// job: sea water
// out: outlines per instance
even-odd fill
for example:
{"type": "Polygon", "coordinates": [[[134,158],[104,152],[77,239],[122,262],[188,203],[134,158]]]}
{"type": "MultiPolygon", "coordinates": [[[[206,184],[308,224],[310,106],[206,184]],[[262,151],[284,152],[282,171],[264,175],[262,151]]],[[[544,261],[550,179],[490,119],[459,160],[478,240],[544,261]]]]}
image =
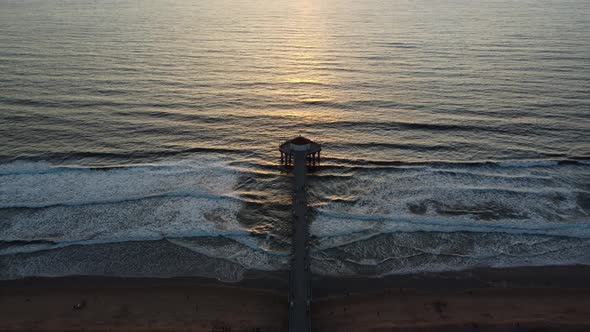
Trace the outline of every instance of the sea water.
{"type": "Polygon", "coordinates": [[[378,275],[507,266],[590,264],[590,14],[590,2],[582,0],[385,1],[330,0],[114,1],[0,0],[0,279],[11,279],[37,275],[50,276],[70,275],[157,276],[202,275],[235,282],[249,269],[274,271],[288,268],[291,236],[291,177],[279,164],[278,144],[300,133],[323,144],[321,168],[309,176],[312,271],[320,275],[378,275]]]}

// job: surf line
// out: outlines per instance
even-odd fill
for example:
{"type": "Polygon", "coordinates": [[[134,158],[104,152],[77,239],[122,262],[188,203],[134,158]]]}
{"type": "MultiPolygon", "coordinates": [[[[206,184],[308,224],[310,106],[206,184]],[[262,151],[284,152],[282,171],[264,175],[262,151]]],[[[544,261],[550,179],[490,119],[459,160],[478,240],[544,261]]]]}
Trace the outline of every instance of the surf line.
{"type": "Polygon", "coordinates": [[[293,162],[294,185],[292,213],[293,217],[293,232],[291,265],[289,277],[289,332],[311,332],[311,303],[312,299],[311,288],[311,279],[309,249],[309,227],[307,217],[307,210],[308,206],[305,193],[306,187],[306,174],[307,166],[314,167],[319,166],[321,145],[301,136],[300,136],[285,142],[278,147],[281,153],[281,164],[288,166],[293,162]]]}

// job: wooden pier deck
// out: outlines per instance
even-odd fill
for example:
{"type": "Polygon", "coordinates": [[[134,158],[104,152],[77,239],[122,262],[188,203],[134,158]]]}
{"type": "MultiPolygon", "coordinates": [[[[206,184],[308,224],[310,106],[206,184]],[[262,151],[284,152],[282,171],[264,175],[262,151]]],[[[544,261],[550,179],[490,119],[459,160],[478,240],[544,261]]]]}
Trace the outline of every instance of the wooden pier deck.
{"type": "Polygon", "coordinates": [[[290,275],[289,318],[289,331],[306,332],[311,331],[311,278],[309,255],[309,236],[307,218],[307,203],[305,195],[306,175],[306,151],[294,151],[294,175],[295,183],[293,203],[293,245],[292,262],[290,275]]]}
{"type": "Polygon", "coordinates": [[[312,300],[311,287],[311,279],[309,249],[309,240],[307,204],[305,192],[306,186],[306,169],[308,165],[312,167],[319,166],[321,145],[301,136],[280,144],[279,149],[281,156],[281,163],[288,167],[293,162],[294,185],[292,214],[293,220],[292,254],[289,281],[289,332],[311,332],[311,304],[312,300]]]}

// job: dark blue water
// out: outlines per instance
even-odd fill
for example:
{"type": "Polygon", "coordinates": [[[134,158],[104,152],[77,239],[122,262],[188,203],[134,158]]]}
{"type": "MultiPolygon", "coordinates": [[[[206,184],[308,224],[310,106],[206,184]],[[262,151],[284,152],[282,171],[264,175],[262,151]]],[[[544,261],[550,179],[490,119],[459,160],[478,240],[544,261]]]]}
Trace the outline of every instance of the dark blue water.
{"type": "Polygon", "coordinates": [[[372,275],[465,269],[478,266],[509,266],[590,263],[590,22],[588,1],[415,1],[190,1],[22,1],[0,0],[0,267],[0,278],[71,274],[160,276],[203,275],[237,281],[247,269],[278,270],[287,266],[290,243],[290,175],[279,166],[277,144],[300,133],[324,144],[322,169],[310,176],[309,199],[312,205],[313,271],[323,275],[372,275]]]}

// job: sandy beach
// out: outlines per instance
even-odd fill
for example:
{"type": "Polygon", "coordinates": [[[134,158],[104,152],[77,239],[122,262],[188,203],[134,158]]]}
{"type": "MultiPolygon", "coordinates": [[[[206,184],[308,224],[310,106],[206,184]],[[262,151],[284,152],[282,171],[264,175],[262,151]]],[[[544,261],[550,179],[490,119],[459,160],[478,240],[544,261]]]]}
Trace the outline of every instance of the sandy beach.
{"type": "Polygon", "coordinates": [[[396,291],[392,290],[367,294],[318,300],[314,316],[317,331],[534,331],[587,331],[590,326],[590,290],[586,289],[481,289],[461,291],[422,292],[404,289],[396,291]]]}
{"type": "Polygon", "coordinates": [[[146,279],[142,280],[107,278],[76,278],[38,279],[29,279],[27,285],[19,285],[14,287],[3,285],[0,298],[0,311],[2,315],[0,322],[0,331],[70,331],[74,330],[103,331],[283,331],[287,325],[286,296],[279,292],[263,289],[256,289],[204,283],[198,277],[192,281],[184,279],[146,279]]]}
{"type": "MultiPolygon", "coordinates": [[[[590,330],[590,288],[585,288],[590,272],[590,268],[582,266],[500,269],[483,269],[461,272],[397,276],[375,279],[318,278],[314,283],[314,298],[312,316],[315,331],[585,331],[590,330]]],[[[178,278],[162,279],[132,278],[67,277],[63,278],[36,278],[0,282],[0,331],[282,331],[287,329],[287,298],[283,283],[278,278],[251,279],[232,285],[201,278],[178,278]]]]}

